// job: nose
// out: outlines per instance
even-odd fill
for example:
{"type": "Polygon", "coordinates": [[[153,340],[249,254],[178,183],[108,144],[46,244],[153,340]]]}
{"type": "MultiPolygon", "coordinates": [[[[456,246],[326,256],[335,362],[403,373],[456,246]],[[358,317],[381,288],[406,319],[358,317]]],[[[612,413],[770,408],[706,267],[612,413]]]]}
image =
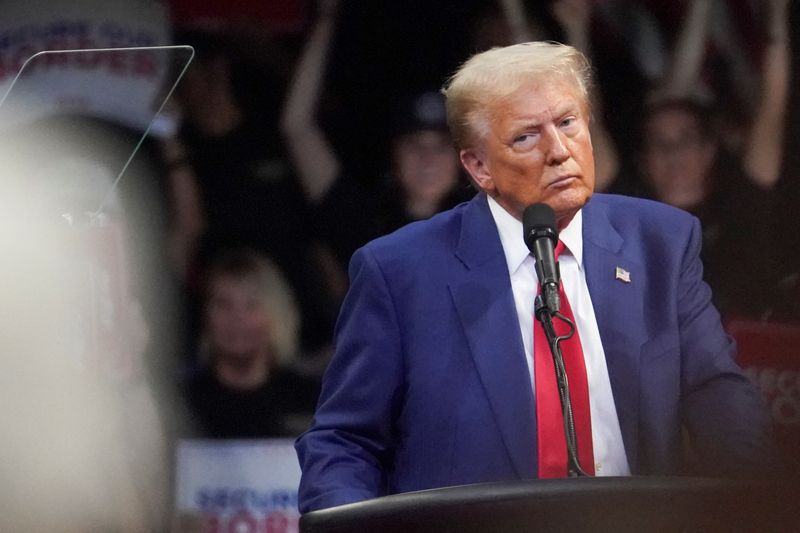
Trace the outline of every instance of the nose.
{"type": "Polygon", "coordinates": [[[556,166],[564,162],[570,157],[570,153],[566,145],[566,140],[563,133],[556,126],[551,126],[546,132],[546,137],[549,144],[546,146],[546,160],[548,165],[556,166]]]}

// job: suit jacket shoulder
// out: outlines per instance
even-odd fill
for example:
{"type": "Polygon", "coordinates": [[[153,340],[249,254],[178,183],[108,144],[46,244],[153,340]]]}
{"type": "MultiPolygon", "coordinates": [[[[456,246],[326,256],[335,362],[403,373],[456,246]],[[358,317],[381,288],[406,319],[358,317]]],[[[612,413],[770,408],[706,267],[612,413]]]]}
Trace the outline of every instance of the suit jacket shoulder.
{"type": "Polygon", "coordinates": [[[428,220],[413,222],[391,233],[376,239],[368,243],[361,249],[372,255],[383,264],[400,266],[405,265],[415,265],[414,271],[419,271],[419,265],[440,259],[447,254],[451,254],[458,244],[464,215],[468,210],[469,203],[465,203],[447,211],[435,215],[428,220]]]}
{"type": "Polygon", "coordinates": [[[584,208],[584,224],[589,226],[584,231],[595,237],[597,232],[592,230],[600,229],[606,232],[606,228],[596,228],[594,225],[605,220],[626,240],[641,239],[645,240],[656,239],[658,244],[675,241],[685,241],[697,223],[697,218],[687,212],[669,205],[655,201],[618,195],[596,193],[584,208]]]}

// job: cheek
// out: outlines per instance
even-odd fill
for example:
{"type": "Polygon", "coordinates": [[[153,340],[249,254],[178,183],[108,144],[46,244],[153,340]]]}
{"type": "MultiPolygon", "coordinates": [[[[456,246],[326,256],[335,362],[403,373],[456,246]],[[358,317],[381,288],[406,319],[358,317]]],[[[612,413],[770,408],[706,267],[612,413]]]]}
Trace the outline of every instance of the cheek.
{"type": "Polygon", "coordinates": [[[594,157],[593,146],[589,137],[577,139],[574,146],[573,151],[574,156],[582,166],[587,166],[593,163],[594,157]]]}
{"type": "Polygon", "coordinates": [[[701,150],[699,153],[700,162],[699,165],[701,166],[703,174],[707,174],[711,173],[711,172],[716,160],[716,150],[710,148],[705,150],[701,150]]]}
{"type": "Polygon", "coordinates": [[[402,157],[398,157],[396,161],[395,173],[399,182],[404,185],[412,185],[417,176],[418,178],[420,165],[419,158],[412,156],[404,156],[402,157]]]}
{"type": "Polygon", "coordinates": [[[643,171],[647,178],[656,183],[662,182],[666,179],[665,176],[668,165],[668,158],[661,155],[649,155],[644,158],[643,165],[644,166],[643,171]]]}
{"type": "Polygon", "coordinates": [[[455,183],[459,174],[459,163],[457,159],[448,154],[444,154],[435,158],[432,165],[434,173],[440,183],[445,186],[450,186],[455,183]]]}
{"type": "Polygon", "coordinates": [[[453,152],[449,152],[441,154],[437,157],[437,166],[442,169],[446,170],[449,175],[457,174],[460,162],[453,152]]]}
{"type": "Polygon", "coordinates": [[[494,175],[499,176],[507,180],[520,181],[529,181],[533,176],[538,178],[541,174],[543,165],[540,157],[532,153],[526,154],[515,154],[509,157],[498,160],[494,166],[494,175]]]}
{"type": "Polygon", "coordinates": [[[233,321],[230,313],[220,310],[211,309],[208,312],[206,320],[207,326],[212,335],[217,335],[224,332],[225,330],[229,328],[233,321]]]}
{"type": "Polygon", "coordinates": [[[264,312],[249,310],[250,311],[241,310],[237,312],[233,312],[221,310],[212,310],[208,313],[207,320],[207,326],[210,334],[215,337],[224,337],[233,335],[238,336],[242,335],[255,336],[267,335],[269,328],[269,320],[264,312]]]}
{"type": "Polygon", "coordinates": [[[241,309],[230,324],[231,328],[241,333],[245,333],[251,335],[266,329],[268,318],[266,311],[258,307],[241,309]]]}
{"type": "Polygon", "coordinates": [[[253,313],[247,322],[248,329],[253,335],[266,336],[269,334],[271,323],[268,316],[263,313],[253,313]]]}

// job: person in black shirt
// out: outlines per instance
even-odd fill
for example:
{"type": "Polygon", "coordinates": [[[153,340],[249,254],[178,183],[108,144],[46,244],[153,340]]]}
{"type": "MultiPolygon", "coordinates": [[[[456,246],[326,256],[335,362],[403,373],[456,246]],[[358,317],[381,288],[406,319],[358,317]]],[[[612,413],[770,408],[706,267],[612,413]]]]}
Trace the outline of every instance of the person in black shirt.
{"type": "MultiPolygon", "coordinates": [[[[334,256],[343,284],[347,283],[344,273],[353,252],[371,239],[389,233],[410,222],[426,219],[472,197],[475,193],[462,169],[448,132],[443,96],[429,87],[386,94],[387,114],[375,120],[385,120],[390,153],[383,157],[381,176],[360,176],[353,168],[359,167],[341,156],[323,123],[319,107],[325,91],[325,76],[341,6],[339,0],[328,0],[320,4],[318,18],[297,61],[282,111],[280,125],[288,154],[314,214],[314,234],[334,256]]],[[[371,152],[382,152],[381,139],[365,148],[371,152]]]]}
{"type": "MultiPolygon", "coordinates": [[[[183,256],[179,261],[188,290],[191,337],[195,336],[200,320],[197,285],[210,261],[223,250],[234,247],[247,247],[269,256],[285,275],[296,297],[302,318],[301,343],[309,350],[325,350],[329,344],[338,307],[313,239],[309,206],[292,164],[287,158],[283,141],[277,127],[277,114],[283,91],[278,68],[259,64],[242,52],[247,44],[238,41],[230,30],[185,32],[180,38],[196,47],[197,56],[183,77],[176,93],[181,123],[174,139],[170,165],[175,183],[172,187],[173,207],[178,226],[192,225],[192,229],[184,232],[177,247],[183,256]]],[[[275,49],[266,46],[264,54],[280,56],[275,49]]]]}
{"type": "Polygon", "coordinates": [[[200,365],[188,378],[186,394],[191,414],[201,434],[214,438],[258,438],[295,436],[304,430],[310,419],[318,393],[318,381],[291,370],[291,362],[297,351],[299,320],[292,293],[275,265],[263,255],[249,249],[235,249],[222,254],[212,261],[207,278],[204,311],[205,324],[200,365]]]}
{"type": "Polygon", "coordinates": [[[632,191],[635,195],[653,198],[688,211],[700,219],[703,230],[703,262],[706,270],[705,277],[713,290],[715,303],[724,317],[744,317],[759,318],[775,305],[780,268],[776,253],[779,249],[774,222],[775,198],[772,192],[757,185],[757,181],[748,175],[746,169],[724,151],[714,126],[713,116],[707,108],[689,100],[669,100],[650,105],[644,120],[640,164],[643,180],[639,188],[632,191]]]}

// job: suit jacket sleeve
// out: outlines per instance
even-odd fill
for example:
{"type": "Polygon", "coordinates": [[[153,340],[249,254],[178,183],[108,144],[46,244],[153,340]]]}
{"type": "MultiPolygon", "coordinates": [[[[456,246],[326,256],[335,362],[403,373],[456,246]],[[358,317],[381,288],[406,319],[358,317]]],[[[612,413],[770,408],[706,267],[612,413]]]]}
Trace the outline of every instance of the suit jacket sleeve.
{"type": "Polygon", "coordinates": [[[392,452],[394,413],[398,404],[402,381],[402,357],[400,333],[392,296],[382,271],[370,248],[366,246],[355,253],[350,266],[351,286],[343,305],[337,326],[335,354],[326,372],[324,383],[312,428],[298,439],[296,447],[302,471],[299,493],[299,510],[305,512],[377,497],[385,493],[386,478],[384,466],[392,452]]]}
{"type": "Polygon", "coordinates": [[[677,304],[682,359],[681,376],[683,395],[682,407],[684,420],[700,463],[699,468],[703,474],[730,476],[755,476],[767,474],[775,467],[775,457],[770,420],[757,390],[734,361],[735,343],[724,332],[717,312],[711,303],[711,291],[702,279],[702,267],[699,255],[701,244],[700,223],[696,219],[683,257],[678,285],[677,304]]]}

